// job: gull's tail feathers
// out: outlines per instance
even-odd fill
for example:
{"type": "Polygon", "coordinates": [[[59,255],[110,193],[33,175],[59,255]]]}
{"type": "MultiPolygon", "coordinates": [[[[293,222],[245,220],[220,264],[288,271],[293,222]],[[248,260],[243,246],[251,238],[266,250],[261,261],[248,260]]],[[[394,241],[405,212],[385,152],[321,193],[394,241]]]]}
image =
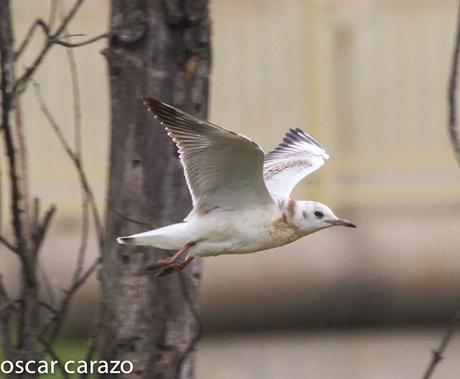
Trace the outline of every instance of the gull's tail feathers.
{"type": "Polygon", "coordinates": [[[176,250],[180,248],[189,241],[191,236],[189,234],[185,223],[179,223],[157,229],[127,236],[122,236],[117,238],[117,242],[121,244],[136,246],[150,246],[167,250],[176,250]]]}
{"type": "Polygon", "coordinates": [[[129,236],[127,237],[119,237],[116,239],[117,243],[121,244],[130,245],[136,245],[136,241],[135,238],[129,236]]]}

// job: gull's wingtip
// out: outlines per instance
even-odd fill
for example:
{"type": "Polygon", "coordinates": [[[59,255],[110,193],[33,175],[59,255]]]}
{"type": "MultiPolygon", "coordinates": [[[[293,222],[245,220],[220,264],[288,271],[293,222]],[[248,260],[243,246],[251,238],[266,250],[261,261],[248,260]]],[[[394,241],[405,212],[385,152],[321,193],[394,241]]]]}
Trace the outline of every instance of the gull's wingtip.
{"type": "Polygon", "coordinates": [[[143,96],[143,103],[149,111],[150,109],[151,111],[152,105],[155,101],[153,98],[147,96],[143,96]]]}
{"type": "Polygon", "coordinates": [[[143,96],[143,102],[145,106],[146,106],[148,110],[153,111],[157,108],[165,107],[168,108],[173,108],[167,104],[160,101],[154,98],[147,96],[143,96]]]}

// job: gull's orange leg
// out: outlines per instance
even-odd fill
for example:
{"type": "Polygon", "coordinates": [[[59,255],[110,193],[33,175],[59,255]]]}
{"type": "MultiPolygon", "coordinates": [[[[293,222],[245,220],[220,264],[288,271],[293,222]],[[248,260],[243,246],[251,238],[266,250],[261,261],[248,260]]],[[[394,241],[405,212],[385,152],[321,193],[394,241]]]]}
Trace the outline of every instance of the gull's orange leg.
{"type": "Polygon", "coordinates": [[[188,257],[185,261],[178,263],[174,262],[165,267],[154,276],[159,277],[160,277],[168,275],[174,272],[180,272],[182,271],[193,261],[194,257],[188,257]]]}
{"type": "Polygon", "coordinates": [[[168,258],[157,261],[146,266],[145,270],[152,270],[160,268],[163,268],[170,265],[174,264],[178,258],[185,253],[188,249],[194,245],[195,245],[195,242],[188,242],[188,243],[184,245],[181,249],[172,256],[168,258]]]}

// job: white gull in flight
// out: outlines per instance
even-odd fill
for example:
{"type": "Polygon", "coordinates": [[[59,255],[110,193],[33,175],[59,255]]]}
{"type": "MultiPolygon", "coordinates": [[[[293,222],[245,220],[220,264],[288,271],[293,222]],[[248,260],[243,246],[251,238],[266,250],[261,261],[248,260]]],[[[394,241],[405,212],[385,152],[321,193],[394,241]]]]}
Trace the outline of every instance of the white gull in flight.
{"type": "Polygon", "coordinates": [[[176,143],[193,204],[193,209],[183,222],[117,239],[121,244],[151,246],[161,249],[178,251],[170,257],[151,264],[147,269],[161,269],[156,276],[161,276],[183,270],[194,258],[230,254],[241,254],[255,252],[281,246],[325,228],[337,225],[355,227],[352,222],[338,218],[327,205],[312,201],[302,201],[290,199],[291,192],[298,182],[323,165],[329,157],[322,145],[300,129],[291,129],[285,136],[281,144],[266,155],[258,145],[247,137],[198,119],[186,113],[154,99],[144,98],[147,107],[166,129],[167,133],[176,143]],[[180,259],[186,254],[185,260],[180,259]]]}

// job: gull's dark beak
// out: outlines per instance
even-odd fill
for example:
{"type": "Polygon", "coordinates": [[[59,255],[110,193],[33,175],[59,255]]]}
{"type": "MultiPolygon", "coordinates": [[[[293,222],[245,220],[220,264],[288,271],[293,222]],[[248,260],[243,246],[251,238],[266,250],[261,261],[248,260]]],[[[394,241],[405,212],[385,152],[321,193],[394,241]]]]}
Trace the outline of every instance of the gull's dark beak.
{"type": "Polygon", "coordinates": [[[334,220],[330,221],[330,224],[334,226],[343,226],[347,227],[356,228],[356,225],[351,222],[347,220],[341,219],[336,219],[338,220],[334,220]]]}

